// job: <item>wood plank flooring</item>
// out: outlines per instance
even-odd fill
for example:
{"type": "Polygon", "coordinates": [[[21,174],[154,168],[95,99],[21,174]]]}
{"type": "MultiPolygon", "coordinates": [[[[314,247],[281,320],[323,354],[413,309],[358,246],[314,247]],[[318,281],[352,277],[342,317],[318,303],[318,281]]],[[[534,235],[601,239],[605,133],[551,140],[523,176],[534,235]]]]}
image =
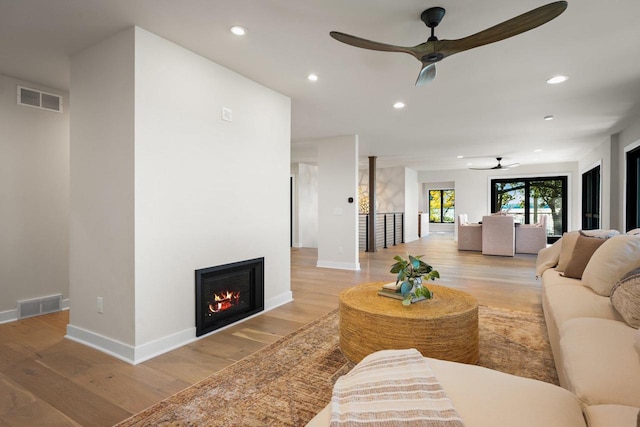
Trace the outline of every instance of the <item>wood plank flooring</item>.
{"type": "Polygon", "coordinates": [[[337,307],[339,293],[346,288],[365,282],[395,280],[389,271],[394,255],[425,255],[425,260],[440,272],[439,284],[461,289],[475,296],[480,304],[524,311],[541,312],[540,286],[534,277],[535,255],[518,255],[514,258],[485,256],[475,252],[459,252],[450,235],[431,235],[414,242],[395,246],[372,253],[361,253],[361,271],[353,271],[316,268],[317,249],[291,248],[291,279],[294,301],[249,320],[133,367],[107,355],[64,338],[69,312],[61,312],[0,325],[0,426],[109,426],[195,383],[271,343],[337,307]]]}

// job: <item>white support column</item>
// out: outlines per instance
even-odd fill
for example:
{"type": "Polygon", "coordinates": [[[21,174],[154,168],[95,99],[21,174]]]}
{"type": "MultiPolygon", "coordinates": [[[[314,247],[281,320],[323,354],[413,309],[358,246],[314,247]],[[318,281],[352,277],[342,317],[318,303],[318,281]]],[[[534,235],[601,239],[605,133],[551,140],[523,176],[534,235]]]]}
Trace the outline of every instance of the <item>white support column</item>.
{"type": "Polygon", "coordinates": [[[357,191],[358,177],[358,135],[351,135],[325,139],[319,143],[318,154],[318,255],[317,266],[321,267],[354,270],[359,270],[358,225],[357,191]]]}

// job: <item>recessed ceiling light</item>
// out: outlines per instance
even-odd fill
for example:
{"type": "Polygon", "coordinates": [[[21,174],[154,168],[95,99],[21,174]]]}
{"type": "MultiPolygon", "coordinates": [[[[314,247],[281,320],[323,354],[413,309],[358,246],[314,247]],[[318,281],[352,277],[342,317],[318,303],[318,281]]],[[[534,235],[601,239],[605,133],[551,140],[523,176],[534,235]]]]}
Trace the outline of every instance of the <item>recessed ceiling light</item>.
{"type": "Polygon", "coordinates": [[[554,116],[552,115],[548,115],[544,116],[544,120],[546,121],[549,121],[554,120],[554,116]]]}
{"type": "Polygon", "coordinates": [[[474,165],[472,164],[474,163],[469,162],[465,165],[470,166],[474,165]]]}
{"type": "Polygon", "coordinates": [[[317,81],[318,81],[318,76],[316,74],[312,73],[307,76],[308,81],[309,80],[314,82],[317,81]]]}
{"type": "Polygon", "coordinates": [[[549,84],[557,84],[565,82],[568,78],[567,76],[562,75],[558,75],[550,78],[545,81],[549,84]]]}
{"type": "Polygon", "coordinates": [[[399,101],[395,103],[394,102],[393,107],[396,109],[401,109],[405,107],[405,104],[402,102],[399,101]]]}
{"type": "Polygon", "coordinates": [[[534,152],[537,153],[544,151],[541,149],[535,149],[534,152]]]}
{"type": "Polygon", "coordinates": [[[464,158],[464,156],[460,155],[458,155],[457,158],[460,159],[464,158]]]}
{"type": "Polygon", "coordinates": [[[247,29],[245,27],[239,26],[234,26],[230,28],[230,31],[234,34],[238,36],[242,36],[246,34],[247,33],[247,29]]]}

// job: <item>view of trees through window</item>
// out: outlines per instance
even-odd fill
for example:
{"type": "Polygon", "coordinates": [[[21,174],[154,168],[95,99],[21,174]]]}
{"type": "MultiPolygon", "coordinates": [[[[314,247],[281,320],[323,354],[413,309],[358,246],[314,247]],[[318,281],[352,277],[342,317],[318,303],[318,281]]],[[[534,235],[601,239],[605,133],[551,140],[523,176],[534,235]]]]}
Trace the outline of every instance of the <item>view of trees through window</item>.
{"type": "Polygon", "coordinates": [[[452,189],[448,189],[444,190],[429,190],[429,223],[453,223],[455,216],[455,191],[452,189]]]}
{"type": "Polygon", "coordinates": [[[540,222],[541,216],[547,216],[547,235],[553,237],[559,237],[566,230],[567,212],[567,199],[566,195],[567,177],[545,177],[543,178],[499,179],[492,180],[492,197],[493,203],[492,212],[502,211],[514,216],[516,221],[523,224],[532,224],[540,222]]]}

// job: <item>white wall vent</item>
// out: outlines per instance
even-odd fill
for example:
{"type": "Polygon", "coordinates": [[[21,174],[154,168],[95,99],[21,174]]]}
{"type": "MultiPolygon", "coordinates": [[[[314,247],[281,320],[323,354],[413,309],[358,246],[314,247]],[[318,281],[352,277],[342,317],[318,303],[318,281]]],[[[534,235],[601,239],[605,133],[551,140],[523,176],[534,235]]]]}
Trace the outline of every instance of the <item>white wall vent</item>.
{"type": "Polygon", "coordinates": [[[17,86],[17,103],[20,105],[32,107],[62,113],[62,98],[61,96],[44,92],[34,89],[28,88],[21,86],[17,86]]]}
{"type": "Polygon", "coordinates": [[[17,302],[18,315],[18,319],[21,319],[38,315],[60,311],[62,302],[62,294],[27,300],[22,300],[17,302]]]}

